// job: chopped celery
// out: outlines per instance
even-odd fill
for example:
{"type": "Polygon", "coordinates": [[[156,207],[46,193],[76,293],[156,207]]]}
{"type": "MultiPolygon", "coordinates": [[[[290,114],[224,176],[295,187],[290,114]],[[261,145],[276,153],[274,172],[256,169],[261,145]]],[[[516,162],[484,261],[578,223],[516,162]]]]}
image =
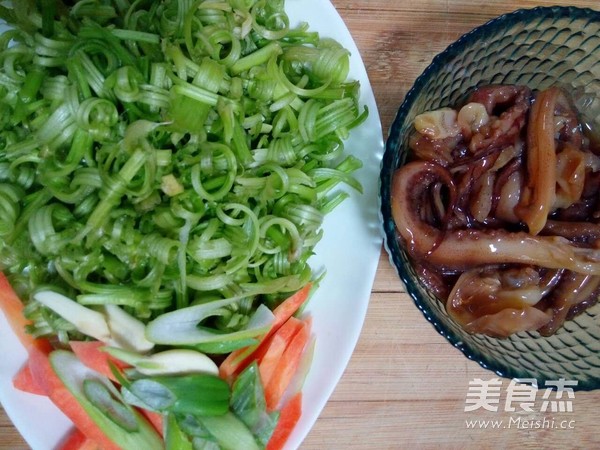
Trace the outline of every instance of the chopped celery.
{"type": "MultiPolygon", "coordinates": [[[[199,2],[176,0],[107,3],[75,0],[69,8],[59,0],[26,0],[12,7],[1,7],[0,14],[13,28],[1,37],[13,45],[2,47],[4,64],[0,69],[0,106],[3,118],[0,124],[0,236],[0,270],[10,274],[11,282],[32,288],[40,285],[63,292],[85,305],[119,305],[144,322],[209,297],[252,297],[250,302],[227,305],[228,312],[246,317],[238,322],[219,320],[201,324],[224,336],[242,331],[264,296],[283,295],[298,289],[313,277],[307,260],[321,237],[322,218],[348,196],[335,188],[341,183],[358,190],[362,189],[351,174],[360,167],[360,161],[343,162],[343,138],[366,117],[358,106],[359,83],[348,79],[349,53],[338,44],[309,31],[305,23],[292,30],[282,2],[254,1],[199,2]]],[[[38,310],[30,318],[48,333],[58,333],[57,322],[43,317],[38,310]]],[[[209,343],[216,353],[241,345],[242,337],[209,343]]]]}

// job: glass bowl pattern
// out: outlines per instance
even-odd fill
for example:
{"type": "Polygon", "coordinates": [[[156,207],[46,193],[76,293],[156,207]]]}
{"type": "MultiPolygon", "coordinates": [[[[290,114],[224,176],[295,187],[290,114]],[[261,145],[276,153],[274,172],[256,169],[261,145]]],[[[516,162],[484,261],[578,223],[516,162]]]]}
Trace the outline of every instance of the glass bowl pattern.
{"type": "MultiPolygon", "coordinates": [[[[425,289],[419,281],[403,248],[399,245],[390,205],[390,190],[393,171],[404,163],[414,117],[421,112],[462,103],[467,93],[477,86],[487,84],[524,84],[535,89],[542,89],[558,83],[600,96],[600,12],[572,7],[539,7],[534,9],[520,10],[498,17],[466,34],[435,57],[407,94],[390,129],[382,164],[380,178],[381,213],[385,236],[384,243],[390,258],[411,297],[436,330],[469,358],[502,377],[517,378],[535,378],[541,388],[548,381],[561,379],[578,380],[577,389],[588,390],[600,388],[600,303],[570,321],[552,337],[542,337],[536,332],[521,332],[507,339],[498,339],[466,333],[449,318],[442,303],[425,289]]],[[[588,107],[596,107],[593,101],[588,107]]]]}

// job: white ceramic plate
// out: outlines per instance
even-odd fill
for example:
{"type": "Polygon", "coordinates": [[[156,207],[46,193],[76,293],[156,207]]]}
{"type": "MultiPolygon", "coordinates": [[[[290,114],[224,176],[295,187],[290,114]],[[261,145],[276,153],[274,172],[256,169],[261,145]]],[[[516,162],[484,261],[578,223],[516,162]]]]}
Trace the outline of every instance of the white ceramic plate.
{"type": "MultiPolygon", "coordinates": [[[[377,187],[380,161],[383,153],[383,135],[374,96],[360,54],[348,30],[332,4],[327,0],[287,0],[286,7],[292,24],[304,21],[324,37],[334,38],[351,52],[350,77],[361,82],[361,103],[369,108],[369,118],[358,129],[354,130],[346,144],[346,151],[360,158],[365,166],[356,174],[364,189],[363,196],[349,190],[350,197],[325,218],[324,237],[317,247],[311,265],[315,270],[326,269],[326,276],[310,302],[307,312],[312,315],[316,344],[313,362],[303,390],[303,414],[287,444],[288,449],[296,449],[311,429],[333,391],[348,363],[359,336],[367,309],[380,252],[382,237],[378,215],[377,187]]],[[[48,450],[54,448],[70,427],[68,419],[45,398],[20,392],[13,388],[11,380],[26,359],[26,353],[10,330],[4,316],[0,314],[0,370],[0,401],[10,418],[33,450],[48,450]]]]}

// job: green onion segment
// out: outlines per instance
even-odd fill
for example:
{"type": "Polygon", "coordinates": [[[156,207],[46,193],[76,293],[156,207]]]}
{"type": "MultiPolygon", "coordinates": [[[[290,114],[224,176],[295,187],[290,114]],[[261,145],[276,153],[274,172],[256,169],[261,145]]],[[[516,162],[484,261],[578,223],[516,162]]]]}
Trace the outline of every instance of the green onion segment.
{"type": "MultiPolygon", "coordinates": [[[[358,104],[360,83],[348,79],[350,53],[336,42],[309,30],[307,23],[291,29],[283,0],[135,0],[83,0],[74,2],[22,0],[0,10],[0,16],[12,26],[0,38],[0,268],[26,301],[39,289],[57,291],[89,307],[117,304],[145,323],[171,311],[235,297],[200,324],[209,336],[244,331],[260,304],[273,305],[279,298],[298,289],[315,276],[307,262],[320,239],[323,217],[348,195],[340,185],[362,190],[353,175],[362,163],[344,152],[344,142],[351,129],[361,124],[369,112],[358,104]]],[[[33,335],[55,335],[65,341],[77,333],[73,326],[33,300],[26,307],[33,335]]]]}

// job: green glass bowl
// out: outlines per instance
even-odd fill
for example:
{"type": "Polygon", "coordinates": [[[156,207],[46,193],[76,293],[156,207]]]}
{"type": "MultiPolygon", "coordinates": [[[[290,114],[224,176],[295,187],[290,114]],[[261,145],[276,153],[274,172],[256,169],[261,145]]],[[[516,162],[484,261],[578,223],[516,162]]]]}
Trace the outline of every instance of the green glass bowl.
{"type": "Polygon", "coordinates": [[[391,261],[415,303],[439,333],[469,358],[502,377],[515,378],[535,378],[541,388],[546,382],[561,379],[578,380],[578,390],[592,390],[600,386],[600,303],[568,322],[552,337],[542,337],[536,332],[521,332],[507,339],[500,339],[465,333],[447,314],[443,304],[421,284],[405,252],[398,241],[394,222],[391,214],[390,191],[393,172],[405,162],[414,119],[417,114],[442,107],[461,104],[468,93],[478,86],[488,84],[523,84],[535,89],[542,89],[558,83],[575,87],[600,95],[600,12],[572,7],[539,7],[534,9],[520,10],[498,17],[466,34],[435,57],[407,94],[390,129],[380,174],[380,190],[381,212],[385,236],[384,242],[391,261]]]}

